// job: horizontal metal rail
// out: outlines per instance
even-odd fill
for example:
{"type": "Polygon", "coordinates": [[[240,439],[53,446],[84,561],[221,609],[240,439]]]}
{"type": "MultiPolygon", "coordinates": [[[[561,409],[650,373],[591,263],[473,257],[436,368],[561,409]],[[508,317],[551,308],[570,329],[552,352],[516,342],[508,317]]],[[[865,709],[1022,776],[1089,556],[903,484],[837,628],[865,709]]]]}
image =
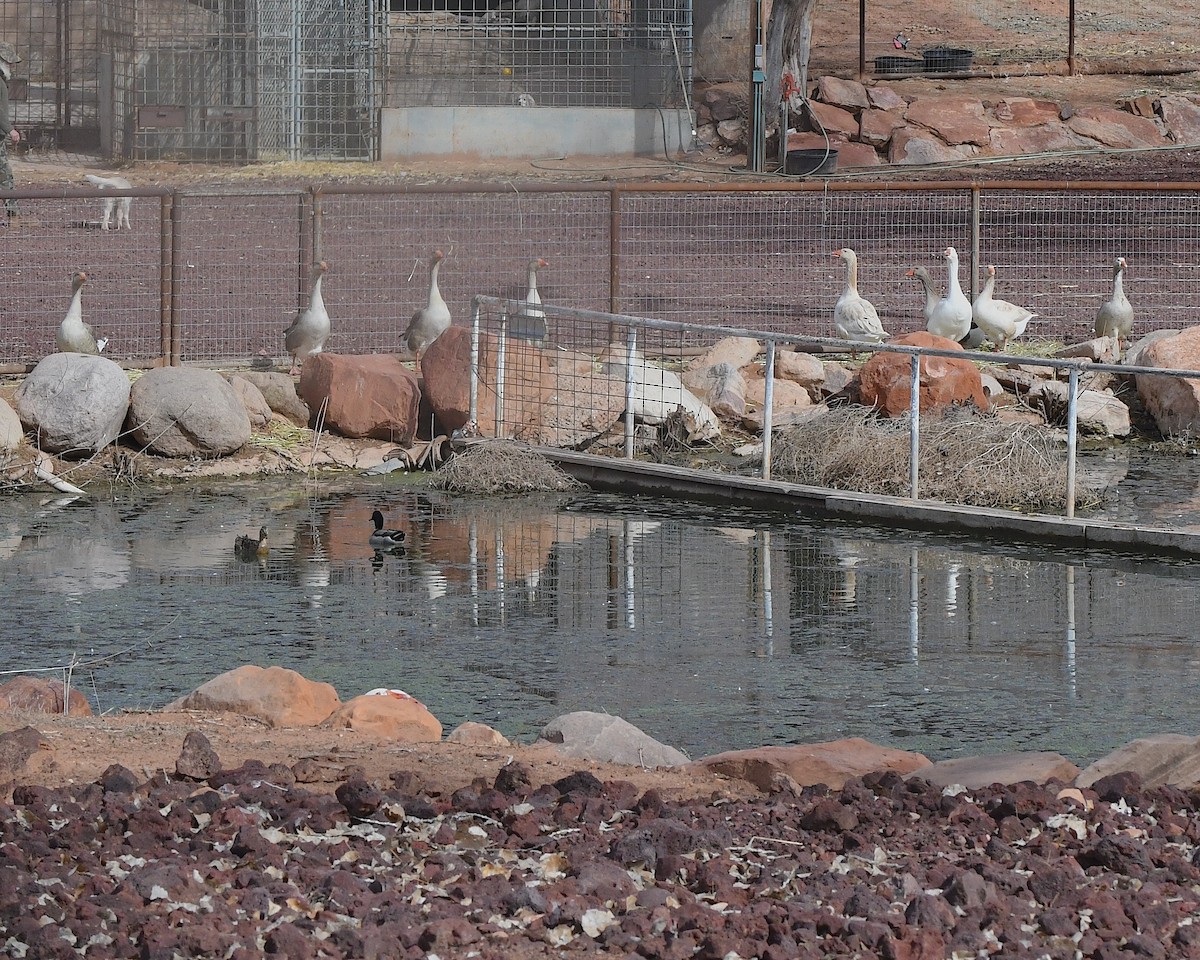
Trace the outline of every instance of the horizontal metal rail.
{"type": "MultiPolygon", "coordinates": [[[[920,358],[941,357],[993,364],[1001,362],[1068,371],[1066,518],[1073,518],[1076,489],[1079,379],[1081,373],[1111,372],[1125,376],[1142,374],[1200,381],[1200,370],[1172,369],[1093,362],[1084,358],[1041,358],[1002,353],[890,343],[868,344],[852,343],[842,339],[806,337],[720,325],[706,325],[546,305],[542,306],[548,317],[607,325],[610,331],[625,330],[625,459],[633,459],[634,416],[631,403],[635,395],[634,358],[638,330],[699,334],[713,342],[728,337],[753,339],[765,343],[762,480],[770,480],[773,421],[772,384],[776,353],[781,345],[791,345],[804,352],[848,354],[887,353],[911,356],[910,407],[910,500],[919,501],[918,468],[920,457],[920,358]]],[[[497,425],[501,425],[507,326],[503,319],[519,313],[524,305],[522,301],[480,295],[475,297],[472,315],[470,422],[478,423],[479,353],[484,313],[499,315],[498,353],[500,367],[496,373],[497,425]]]]}

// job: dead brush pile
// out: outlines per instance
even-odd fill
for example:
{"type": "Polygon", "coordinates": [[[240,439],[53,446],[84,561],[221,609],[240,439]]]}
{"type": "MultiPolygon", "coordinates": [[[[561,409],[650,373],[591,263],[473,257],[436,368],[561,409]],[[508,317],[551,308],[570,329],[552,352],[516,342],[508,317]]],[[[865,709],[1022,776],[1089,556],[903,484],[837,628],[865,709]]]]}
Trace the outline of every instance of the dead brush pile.
{"type": "Polygon", "coordinates": [[[503,440],[495,440],[470,445],[454,456],[433,475],[431,485],[442,490],[474,495],[496,495],[538,492],[564,492],[584,489],[585,485],[571,477],[556,465],[519,443],[503,440]]]}
{"type": "MultiPolygon", "coordinates": [[[[955,411],[944,416],[922,418],[920,426],[919,494],[922,498],[982,507],[1019,510],[1060,511],[1066,506],[1066,453],[1048,431],[1024,424],[1002,423],[992,418],[955,411]]],[[[909,492],[910,439],[908,418],[882,419],[865,407],[837,408],[780,433],[773,443],[772,463],[774,476],[803,484],[882,495],[907,496],[909,492]]],[[[1077,487],[1077,507],[1096,501],[1096,493],[1077,487]]]]}

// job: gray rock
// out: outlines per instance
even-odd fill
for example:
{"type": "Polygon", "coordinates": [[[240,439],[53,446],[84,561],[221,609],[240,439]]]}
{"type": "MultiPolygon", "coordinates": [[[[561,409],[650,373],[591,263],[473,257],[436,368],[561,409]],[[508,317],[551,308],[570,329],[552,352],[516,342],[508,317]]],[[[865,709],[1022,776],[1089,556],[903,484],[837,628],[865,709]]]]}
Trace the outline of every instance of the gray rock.
{"type": "Polygon", "coordinates": [[[958,758],[937,762],[918,770],[909,775],[943,787],[955,784],[971,789],[986,787],[994,783],[1009,784],[1030,781],[1041,784],[1053,779],[1070,783],[1079,773],[1079,768],[1067,758],[1052,752],[1019,752],[958,758]]]}
{"type": "Polygon", "coordinates": [[[1080,772],[1075,779],[1076,786],[1083,787],[1091,786],[1102,778],[1119,772],[1130,771],[1139,774],[1146,788],[1168,784],[1190,789],[1200,783],[1200,737],[1180,734],[1159,734],[1135,740],[1100,758],[1080,772]]]}
{"type": "Polygon", "coordinates": [[[297,393],[295,382],[289,374],[253,371],[243,371],[236,375],[254,385],[262,394],[272,411],[281,415],[298,426],[308,426],[311,412],[297,393]]]}
{"type": "MultiPolygon", "coordinates": [[[[1077,395],[1076,410],[1078,427],[1080,432],[1115,437],[1127,436],[1132,432],[1129,407],[1109,390],[1083,390],[1077,395]]],[[[1029,397],[1040,397],[1042,411],[1048,422],[1064,421],[1068,407],[1068,385],[1060,381],[1037,381],[1030,390],[1029,397]]]]}
{"type": "Polygon", "coordinates": [[[540,731],[538,741],[556,745],[561,753],[574,758],[647,767],[674,766],[688,763],[689,759],[680,751],[660,743],[623,719],[611,715],[587,711],[581,711],[560,716],[549,723],[540,731]]]}
{"type": "Polygon", "coordinates": [[[273,411],[262,393],[256,385],[239,375],[230,375],[228,381],[241,400],[250,419],[252,429],[262,429],[269,423],[273,415],[273,411]]]}
{"type": "Polygon", "coordinates": [[[107,358],[70,353],[53,353],[41,360],[17,390],[14,397],[16,411],[26,429],[36,433],[39,447],[50,452],[78,451],[95,452],[113,443],[120,434],[127,413],[131,391],[128,377],[118,364],[107,358]]]}
{"type": "Polygon", "coordinates": [[[129,416],[132,440],[159,455],[177,457],[227,455],[244,446],[251,434],[250,420],[242,401],[226,380],[213,370],[167,367],[150,370],[135,383],[131,391],[129,416]]]}
{"type": "Polygon", "coordinates": [[[23,438],[24,432],[20,419],[16,413],[6,401],[0,398],[0,453],[7,453],[16,449],[23,438]]]}

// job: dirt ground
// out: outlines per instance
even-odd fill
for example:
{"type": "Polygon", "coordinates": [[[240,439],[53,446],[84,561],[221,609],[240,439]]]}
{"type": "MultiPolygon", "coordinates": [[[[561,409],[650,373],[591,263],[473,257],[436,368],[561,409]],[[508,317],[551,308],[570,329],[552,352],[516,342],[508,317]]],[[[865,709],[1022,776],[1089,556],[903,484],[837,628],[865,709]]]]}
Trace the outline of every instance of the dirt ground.
{"type": "Polygon", "coordinates": [[[758,793],[751,785],[706,773],[648,769],[574,760],[561,755],[548,746],[477,747],[452,743],[412,744],[385,742],[353,731],[318,728],[269,728],[260,721],[234,714],[187,712],[132,712],[91,717],[0,713],[0,734],[31,725],[41,734],[44,745],[19,770],[5,769],[5,757],[0,753],[0,796],[10,792],[14,783],[59,787],[94,782],[110,765],[120,764],[146,780],[162,770],[172,777],[186,734],[197,730],[209,740],[227,770],[251,760],[292,765],[305,760],[307,788],[328,793],[356,773],[371,781],[386,783],[395,772],[411,772],[430,794],[446,796],[480,776],[492,783],[501,767],[515,759],[529,767],[534,786],[553,782],[579,769],[587,770],[601,780],[624,780],[634,783],[640,792],[653,788],[668,798],[693,799],[713,797],[748,798],[758,793]]]}

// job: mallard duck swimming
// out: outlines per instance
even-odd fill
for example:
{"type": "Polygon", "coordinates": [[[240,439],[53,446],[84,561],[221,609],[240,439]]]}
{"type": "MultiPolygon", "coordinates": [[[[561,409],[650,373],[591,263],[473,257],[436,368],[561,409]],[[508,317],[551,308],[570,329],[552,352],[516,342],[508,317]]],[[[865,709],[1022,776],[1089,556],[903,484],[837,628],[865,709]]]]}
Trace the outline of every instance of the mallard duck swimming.
{"type": "Polygon", "coordinates": [[[251,536],[239,535],[235,541],[235,552],[241,559],[252,559],[266,555],[269,550],[268,537],[266,528],[261,526],[257,540],[251,536]]]}
{"type": "Polygon", "coordinates": [[[374,531],[369,535],[368,544],[378,549],[388,549],[402,546],[405,539],[405,531],[384,528],[384,517],[380,510],[375,510],[372,514],[372,520],[374,524],[374,531]]]}

